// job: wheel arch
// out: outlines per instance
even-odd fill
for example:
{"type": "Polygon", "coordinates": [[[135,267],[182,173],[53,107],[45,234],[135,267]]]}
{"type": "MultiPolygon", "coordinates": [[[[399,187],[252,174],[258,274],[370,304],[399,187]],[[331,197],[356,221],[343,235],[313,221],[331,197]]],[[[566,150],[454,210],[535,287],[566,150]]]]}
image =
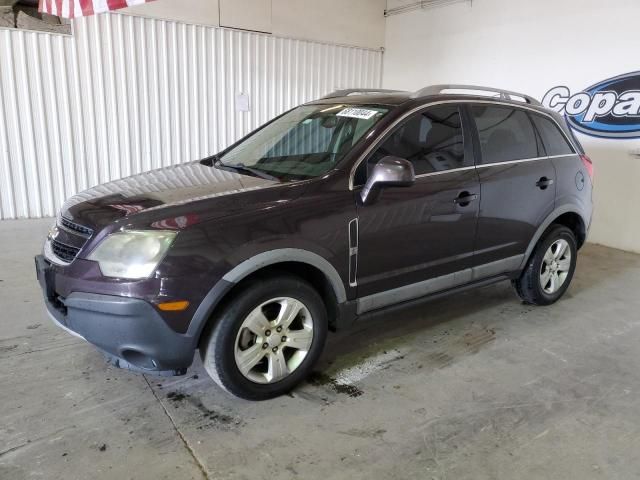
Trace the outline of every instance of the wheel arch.
{"type": "Polygon", "coordinates": [[[221,280],[216,283],[199,306],[189,327],[188,334],[193,337],[197,347],[201,336],[211,317],[215,312],[233,293],[236,289],[250,280],[279,273],[287,273],[302,277],[317,289],[327,307],[329,318],[336,318],[338,314],[338,305],[347,302],[345,286],[337,270],[325,259],[319,255],[306,250],[289,248],[264,252],[244,261],[225,274],[221,280]]]}
{"type": "Polygon", "coordinates": [[[586,240],[586,226],[584,221],[578,213],[571,211],[564,213],[555,219],[551,224],[556,224],[563,225],[572,230],[576,238],[577,248],[580,249],[584,244],[586,240]]]}
{"type": "Polygon", "coordinates": [[[549,227],[553,224],[558,224],[566,226],[572,230],[575,234],[578,248],[581,248],[586,240],[587,232],[587,224],[582,214],[578,212],[576,208],[572,206],[564,206],[555,209],[541,224],[536,231],[529,244],[526,251],[521,265],[521,269],[525,268],[532,254],[535,247],[549,227]]]}

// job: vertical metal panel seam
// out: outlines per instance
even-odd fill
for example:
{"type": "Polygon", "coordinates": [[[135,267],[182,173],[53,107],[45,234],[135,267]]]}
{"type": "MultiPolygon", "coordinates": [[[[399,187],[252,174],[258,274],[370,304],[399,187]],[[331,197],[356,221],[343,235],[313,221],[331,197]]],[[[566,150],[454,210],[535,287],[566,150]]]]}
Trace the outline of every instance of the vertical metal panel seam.
{"type": "MultiPolygon", "coordinates": [[[[24,120],[24,111],[23,98],[28,87],[23,80],[25,76],[23,72],[26,68],[26,61],[21,61],[19,52],[24,50],[22,43],[24,34],[17,39],[11,53],[13,63],[15,67],[11,72],[12,76],[12,91],[16,92],[14,97],[15,111],[15,127],[21,131],[27,131],[27,127],[24,120]]],[[[33,133],[25,138],[21,135],[17,137],[18,143],[25,160],[20,166],[19,172],[24,194],[29,191],[29,180],[33,181],[33,175],[30,166],[32,157],[35,155],[29,151],[33,142],[33,133]]],[[[23,206],[23,210],[27,212],[27,215],[32,215],[30,198],[26,197],[23,206]]]]}
{"type": "MultiPolygon", "coordinates": [[[[12,179],[12,173],[9,142],[7,138],[7,134],[8,128],[5,111],[4,87],[2,75],[0,73],[0,219],[11,218],[15,216],[15,207],[16,201],[12,179]]],[[[2,62],[2,52],[0,52],[0,62],[2,62]]]]}

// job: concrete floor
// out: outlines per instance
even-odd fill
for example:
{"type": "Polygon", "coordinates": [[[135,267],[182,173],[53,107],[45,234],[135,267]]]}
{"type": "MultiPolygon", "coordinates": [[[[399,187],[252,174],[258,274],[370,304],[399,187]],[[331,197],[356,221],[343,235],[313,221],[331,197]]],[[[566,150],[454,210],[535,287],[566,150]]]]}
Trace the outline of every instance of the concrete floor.
{"type": "Polygon", "coordinates": [[[305,478],[344,479],[400,478],[449,479],[627,479],[640,477],[640,256],[589,245],[582,251],[574,283],[562,301],[550,308],[522,306],[504,283],[375,319],[348,332],[330,336],[328,348],[312,380],[288,396],[262,403],[247,402],[226,395],[211,384],[198,359],[186,377],[164,378],[137,375],[109,367],[93,347],[55,328],[45,316],[32,265],[50,221],[0,221],[0,479],[17,480],[28,478],[59,479],[305,478]]]}

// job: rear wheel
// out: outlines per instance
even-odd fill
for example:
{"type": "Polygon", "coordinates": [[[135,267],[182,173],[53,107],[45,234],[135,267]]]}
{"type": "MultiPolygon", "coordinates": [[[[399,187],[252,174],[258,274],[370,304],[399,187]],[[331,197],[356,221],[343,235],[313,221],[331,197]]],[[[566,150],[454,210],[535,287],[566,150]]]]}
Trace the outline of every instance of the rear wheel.
{"type": "Polygon", "coordinates": [[[577,247],[574,233],[567,227],[560,225],[552,225],[537,245],[527,265],[520,278],[512,282],[519,297],[527,303],[538,305],[548,305],[557,301],[567,290],[574,274],[577,257],[577,247]]]}
{"type": "Polygon", "coordinates": [[[290,276],[279,276],[250,283],[235,295],[215,319],[212,331],[205,339],[200,350],[205,368],[214,381],[228,391],[240,397],[253,400],[268,399],[288,392],[308,375],[323,349],[327,332],[327,316],[325,307],[319,294],[304,280],[290,276]]]}

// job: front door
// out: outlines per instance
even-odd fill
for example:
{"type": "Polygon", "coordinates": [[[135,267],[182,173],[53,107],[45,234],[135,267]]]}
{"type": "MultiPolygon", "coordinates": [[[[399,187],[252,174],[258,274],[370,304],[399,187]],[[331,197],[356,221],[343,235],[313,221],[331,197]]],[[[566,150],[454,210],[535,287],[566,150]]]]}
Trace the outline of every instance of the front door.
{"type": "Polygon", "coordinates": [[[425,108],[409,117],[387,135],[356,173],[356,184],[362,184],[376,163],[385,156],[391,155],[407,159],[414,165],[417,180],[413,186],[404,188],[390,187],[383,189],[374,204],[358,205],[358,251],[356,279],[360,313],[446,289],[469,281],[474,249],[474,238],[478,213],[480,189],[474,165],[471,144],[464,141],[460,109],[455,105],[447,104],[425,108]]]}

